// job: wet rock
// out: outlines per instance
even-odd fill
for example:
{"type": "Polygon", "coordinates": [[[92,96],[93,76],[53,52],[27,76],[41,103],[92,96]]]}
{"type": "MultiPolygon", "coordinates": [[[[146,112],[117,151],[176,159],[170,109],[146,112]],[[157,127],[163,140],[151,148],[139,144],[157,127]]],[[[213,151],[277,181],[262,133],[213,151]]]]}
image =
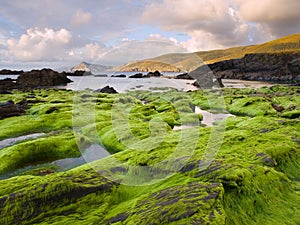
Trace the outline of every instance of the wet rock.
{"type": "Polygon", "coordinates": [[[194,80],[193,76],[192,78],[188,73],[182,73],[184,74],[180,74],[175,77],[175,79],[181,79],[194,80]]]}
{"type": "Polygon", "coordinates": [[[17,87],[16,83],[14,82],[16,81],[10,78],[5,78],[7,79],[0,80],[0,94],[9,94],[11,90],[16,89],[17,87]]]}
{"type": "Polygon", "coordinates": [[[50,69],[43,69],[41,70],[34,70],[27,72],[23,73],[19,76],[17,80],[17,84],[18,88],[24,89],[29,88],[45,87],[61,85],[66,84],[73,81],[67,78],[66,74],[57,72],[50,69]]]}
{"type": "Polygon", "coordinates": [[[158,71],[157,70],[154,72],[149,72],[147,75],[151,77],[159,77],[163,75],[158,71]]]}
{"type": "Polygon", "coordinates": [[[212,88],[214,84],[213,81],[214,75],[212,71],[210,70],[208,66],[202,66],[204,67],[200,67],[193,71],[189,73],[189,76],[196,80],[193,84],[193,85],[202,89],[210,89],[212,88]]]}
{"type": "Polygon", "coordinates": [[[95,92],[105,93],[112,94],[117,94],[118,93],[114,88],[109,86],[105,86],[105,87],[101,89],[95,90],[95,92]]]}
{"type": "Polygon", "coordinates": [[[267,155],[268,154],[263,153],[259,153],[255,155],[257,156],[256,157],[262,160],[263,164],[263,165],[267,166],[274,167],[277,165],[276,161],[267,155]]]}
{"type": "Polygon", "coordinates": [[[138,201],[129,218],[128,218],[132,223],[139,224],[143,221],[143,224],[149,223],[150,224],[168,224],[173,222],[175,224],[199,224],[198,221],[202,221],[203,223],[208,224],[218,221],[224,221],[223,210],[220,202],[223,196],[223,190],[220,183],[202,183],[194,182],[185,185],[170,187],[154,193],[147,197],[138,201]],[[214,216],[210,216],[212,211],[216,212],[214,216]]]}
{"type": "Polygon", "coordinates": [[[246,54],[243,58],[227,60],[203,66],[202,66],[197,69],[199,76],[203,76],[211,72],[215,77],[225,79],[235,79],[252,80],[286,82],[299,82],[300,66],[300,53],[257,53],[253,54],[246,54]]]}
{"type": "Polygon", "coordinates": [[[24,73],[24,71],[22,70],[19,71],[15,70],[3,69],[0,71],[0,75],[18,75],[24,73]]]}
{"type": "Polygon", "coordinates": [[[69,76],[87,76],[94,75],[89,71],[77,70],[72,73],[69,73],[69,76]]]}
{"type": "Polygon", "coordinates": [[[24,114],[25,114],[25,110],[27,109],[27,104],[25,103],[20,104],[16,104],[11,100],[8,101],[3,103],[0,103],[0,119],[2,119],[11,117],[16,116],[20,116],[24,114]]]}
{"type": "Polygon", "coordinates": [[[143,78],[143,74],[142,73],[139,73],[129,76],[129,78],[143,78]]]}
{"type": "Polygon", "coordinates": [[[126,75],[125,74],[121,74],[119,75],[112,75],[112,77],[121,78],[126,78],[126,75]]]}
{"type": "Polygon", "coordinates": [[[53,106],[54,107],[50,107],[45,113],[45,114],[49,114],[53,113],[53,112],[58,110],[57,107],[53,106]]]}

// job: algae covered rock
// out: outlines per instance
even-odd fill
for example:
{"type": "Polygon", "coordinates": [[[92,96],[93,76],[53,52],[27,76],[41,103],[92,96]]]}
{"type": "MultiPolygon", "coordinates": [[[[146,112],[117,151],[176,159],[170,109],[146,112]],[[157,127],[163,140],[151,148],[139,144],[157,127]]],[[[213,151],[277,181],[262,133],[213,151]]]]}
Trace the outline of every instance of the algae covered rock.
{"type": "Polygon", "coordinates": [[[123,94],[96,93],[88,90],[77,92],[58,90],[35,90],[31,92],[17,92],[0,96],[2,103],[11,100],[18,103],[27,96],[27,101],[32,100],[25,115],[0,120],[0,140],[38,132],[45,132],[44,136],[31,140],[25,140],[0,150],[0,224],[175,224],[251,224],[299,224],[300,201],[299,188],[300,166],[299,136],[300,122],[296,116],[299,109],[299,87],[275,86],[270,88],[250,89],[199,90],[187,93],[172,91],[156,93],[140,91],[123,94]],[[222,98],[225,106],[234,115],[209,127],[194,126],[179,131],[171,128],[202,118],[194,114],[195,105],[209,110],[213,113],[225,110],[220,107],[222,98]],[[86,164],[60,172],[54,167],[53,160],[79,157],[84,150],[96,143],[100,143],[103,148],[109,151],[105,158],[97,158],[97,153],[93,152],[86,164]],[[276,113],[271,103],[282,105],[285,109],[280,113],[276,113]],[[73,100],[75,95],[78,102],[73,100]]]}

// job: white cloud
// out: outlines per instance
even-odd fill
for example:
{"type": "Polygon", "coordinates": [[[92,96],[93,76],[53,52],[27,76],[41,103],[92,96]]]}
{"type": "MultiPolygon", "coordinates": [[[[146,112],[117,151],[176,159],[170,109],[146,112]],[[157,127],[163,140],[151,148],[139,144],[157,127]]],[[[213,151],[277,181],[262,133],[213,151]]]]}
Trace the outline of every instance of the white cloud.
{"type": "Polygon", "coordinates": [[[234,0],[238,5],[240,12],[242,18],[248,21],[255,22],[264,25],[273,35],[280,36],[286,35],[292,33],[299,32],[300,28],[300,22],[299,24],[300,16],[300,0],[234,0]]]}
{"type": "Polygon", "coordinates": [[[64,58],[66,51],[68,45],[72,38],[71,33],[65,29],[61,29],[56,31],[52,29],[47,28],[43,29],[36,28],[32,28],[27,30],[26,34],[23,34],[18,40],[12,39],[8,39],[7,43],[8,49],[8,53],[16,59],[18,60],[29,61],[54,60],[60,60],[64,58]]]}
{"type": "Polygon", "coordinates": [[[191,38],[187,41],[182,43],[182,45],[192,51],[199,50],[205,50],[217,48],[223,48],[238,45],[254,44],[264,42],[274,38],[292,33],[299,32],[300,26],[299,20],[300,0],[164,0],[161,2],[152,2],[145,9],[142,16],[142,22],[150,24],[155,24],[164,30],[182,32],[188,34],[191,38]]]}
{"type": "Polygon", "coordinates": [[[92,18],[92,14],[88,12],[86,12],[81,9],[77,10],[75,14],[71,20],[71,24],[74,26],[82,26],[87,24],[91,22],[92,18]]]}

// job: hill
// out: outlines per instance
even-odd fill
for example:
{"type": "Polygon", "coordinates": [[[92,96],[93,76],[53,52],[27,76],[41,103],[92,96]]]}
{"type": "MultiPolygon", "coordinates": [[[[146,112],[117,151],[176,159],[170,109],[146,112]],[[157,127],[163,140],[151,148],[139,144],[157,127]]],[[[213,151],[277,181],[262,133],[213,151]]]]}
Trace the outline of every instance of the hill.
{"type": "Polygon", "coordinates": [[[265,43],[259,45],[255,45],[234,47],[226,49],[205,51],[200,51],[192,53],[178,53],[162,55],[157,57],[136,62],[127,64],[121,67],[121,71],[132,71],[133,66],[136,72],[146,68],[150,71],[157,70],[161,71],[166,70],[167,66],[165,64],[171,65],[177,68],[181,71],[191,71],[204,64],[208,64],[217,62],[225,60],[241,58],[247,54],[254,53],[270,53],[293,52],[300,52],[300,34],[295,34],[287,36],[265,43]],[[149,62],[155,62],[155,64],[149,64],[149,62]]]}
{"type": "Polygon", "coordinates": [[[71,72],[78,71],[83,71],[90,72],[94,74],[97,74],[105,72],[108,70],[109,70],[113,67],[109,66],[102,65],[96,64],[92,64],[85,62],[81,62],[81,63],[71,68],[71,72]]]}

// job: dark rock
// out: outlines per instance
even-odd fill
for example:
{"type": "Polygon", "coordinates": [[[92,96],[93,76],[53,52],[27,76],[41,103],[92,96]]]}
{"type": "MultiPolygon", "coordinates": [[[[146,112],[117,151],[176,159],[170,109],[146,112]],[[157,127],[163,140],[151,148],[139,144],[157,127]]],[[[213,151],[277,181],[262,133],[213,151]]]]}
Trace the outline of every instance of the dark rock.
{"type": "Polygon", "coordinates": [[[278,112],[280,113],[281,112],[284,110],[284,107],[280,105],[273,103],[271,103],[271,104],[273,108],[274,109],[278,112]]]}
{"type": "Polygon", "coordinates": [[[56,108],[58,107],[52,106],[54,107],[50,107],[45,113],[46,114],[50,114],[59,109],[56,108]]]}
{"type": "Polygon", "coordinates": [[[214,84],[213,83],[214,74],[213,73],[208,66],[202,66],[204,67],[200,67],[193,71],[189,73],[189,76],[196,80],[193,84],[194,86],[199,87],[202,89],[210,89],[212,88],[214,84]]]}
{"type": "Polygon", "coordinates": [[[263,165],[267,166],[274,167],[277,165],[276,161],[270,157],[266,154],[262,152],[263,153],[258,153],[257,152],[256,157],[261,159],[263,164],[263,165]]]}
{"type": "Polygon", "coordinates": [[[126,78],[126,75],[122,74],[118,75],[112,75],[112,77],[121,78],[126,78]]]}
{"type": "Polygon", "coordinates": [[[98,75],[94,75],[94,77],[108,77],[108,75],[106,74],[96,74],[98,75]]]}
{"type": "Polygon", "coordinates": [[[27,104],[25,102],[21,102],[21,104],[16,104],[11,100],[8,101],[3,103],[0,103],[0,119],[8,118],[11,117],[16,116],[20,116],[24,114],[25,114],[25,110],[27,109],[27,104]]]}
{"type": "Polygon", "coordinates": [[[89,71],[85,71],[77,70],[72,73],[69,74],[72,74],[68,76],[87,76],[94,75],[89,71]]]}
{"type": "Polygon", "coordinates": [[[24,73],[24,71],[22,70],[19,71],[15,70],[2,69],[0,72],[0,75],[18,75],[24,73]]]}
{"type": "Polygon", "coordinates": [[[96,92],[105,93],[112,94],[117,94],[118,93],[114,88],[109,86],[105,86],[104,88],[93,91],[96,92]]]}
{"type": "Polygon", "coordinates": [[[151,77],[153,76],[154,77],[159,77],[163,75],[158,71],[157,70],[154,72],[149,72],[147,75],[151,77]]]}
{"type": "Polygon", "coordinates": [[[143,78],[143,74],[142,73],[139,73],[129,76],[129,78],[143,78]]]}
{"type": "Polygon", "coordinates": [[[300,78],[300,53],[256,53],[252,54],[246,54],[243,58],[227,60],[218,62],[211,64],[202,66],[196,69],[198,77],[204,76],[208,74],[213,74],[216,78],[227,79],[259,80],[260,81],[288,82],[299,82],[300,78]]]}
{"type": "Polygon", "coordinates": [[[121,213],[116,216],[112,218],[105,222],[105,224],[113,224],[119,222],[125,221],[129,216],[127,213],[121,213]]]}
{"type": "Polygon", "coordinates": [[[225,87],[224,86],[223,82],[222,84],[222,79],[221,78],[217,78],[216,81],[217,81],[217,85],[221,88],[225,87]]]}
{"type": "Polygon", "coordinates": [[[66,84],[70,82],[73,82],[69,79],[68,79],[65,73],[61,73],[54,71],[50,69],[44,69],[40,70],[34,70],[27,72],[22,73],[18,78],[17,80],[17,84],[18,88],[24,89],[28,88],[32,88],[45,87],[61,85],[66,84]]]}
{"type": "Polygon", "coordinates": [[[193,76],[192,78],[188,73],[182,73],[184,74],[180,74],[175,77],[175,79],[181,79],[194,80],[193,76]]]}
{"type": "Polygon", "coordinates": [[[7,79],[0,80],[0,94],[3,94],[10,93],[10,91],[17,88],[17,86],[15,80],[14,80],[10,78],[5,78],[7,79]]]}

